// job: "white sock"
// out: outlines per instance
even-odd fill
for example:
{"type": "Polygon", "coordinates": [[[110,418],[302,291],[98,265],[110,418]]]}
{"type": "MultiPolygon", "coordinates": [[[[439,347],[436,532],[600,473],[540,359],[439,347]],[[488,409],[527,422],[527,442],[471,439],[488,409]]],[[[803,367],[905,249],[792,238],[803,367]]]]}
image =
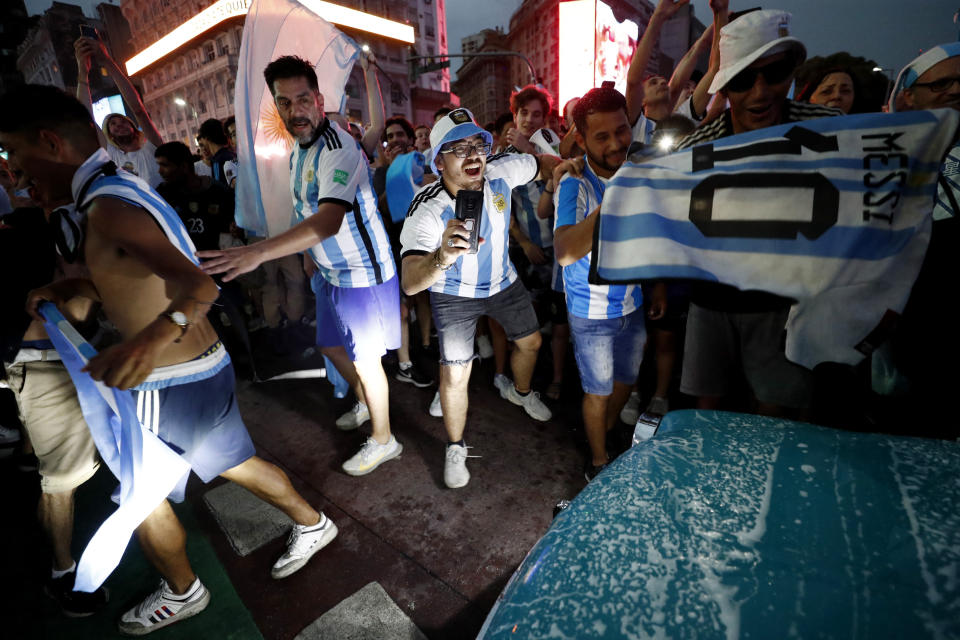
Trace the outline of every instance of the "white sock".
{"type": "Polygon", "coordinates": [[[399,368],[402,370],[406,370],[412,367],[412,361],[405,361],[399,363],[399,368]]]}
{"type": "Polygon", "coordinates": [[[53,579],[57,579],[75,571],[76,567],[76,562],[74,561],[71,567],[65,570],[59,570],[52,568],[51,573],[53,579]]]}

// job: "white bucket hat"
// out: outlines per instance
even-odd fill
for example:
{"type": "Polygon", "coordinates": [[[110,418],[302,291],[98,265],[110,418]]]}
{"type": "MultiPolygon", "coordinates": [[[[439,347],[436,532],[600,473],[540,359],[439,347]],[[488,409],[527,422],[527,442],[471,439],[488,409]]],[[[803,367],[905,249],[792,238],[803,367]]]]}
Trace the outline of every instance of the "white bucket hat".
{"type": "Polygon", "coordinates": [[[468,138],[480,134],[486,143],[492,145],[492,135],[476,123],[472,114],[467,108],[457,108],[445,115],[433,125],[430,135],[430,165],[434,172],[437,172],[435,159],[441,148],[446,143],[468,138]]]}
{"type": "Polygon", "coordinates": [[[709,89],[709,93],[716,93],[721,89],[735,76],[760,58],[793,49],[799,54],[797,64],[801,64],[806,58],[806,49],[800,40],[790,36],[789,26],[792,14],[779,10],[761,10],[751,12],[735,19],[722,28],[719,45],[720,59],[720,67],[709,89]]]}
{"type": "Polygon", "coordinates": [[[960,56],[960,42],[952,42],[936,46],[928,50],[913,60],[900,71],[889,99],[888,108],[891,113],[897,110],[896,104],[897,98],[902,91],[911,87],[915,84],[921,75],[940,62],[951,57],[960,56]]]}

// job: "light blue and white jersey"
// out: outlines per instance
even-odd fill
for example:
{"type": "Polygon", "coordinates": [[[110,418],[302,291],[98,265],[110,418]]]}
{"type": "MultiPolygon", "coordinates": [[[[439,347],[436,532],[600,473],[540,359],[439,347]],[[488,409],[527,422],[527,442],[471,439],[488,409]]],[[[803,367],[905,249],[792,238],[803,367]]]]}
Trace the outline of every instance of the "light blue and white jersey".
{"type": "MultiPolygon", "coordinates": [[[[642,293],[639,285],[591,285],[588,280],[590,269],[590,253],[563,269],[563,283],[566,297],[568,313],[580,318],[593,319],[607,319],[624,317],[642,306],[642,293]]],[[[607,181],[594,173],[586,162],[582,177],[578,178],[567,173],[560,182],[555,194],[556,214],[556,228],[578,224],[601,204],[607,181]]]]}
{"type": "Polygon", "coordinates": [[[953,146],[947,154],[941,167],[933,215],[934,220],[948,219],[960,214],[960,143],[953,146]]]}
{"type": "MultiPolygon", "coordinates": [[[[142,179],[135,175],[116,168],[105,150],[99,149],[78,168],[73,177],[71,186],[77,210],[82,216],[94,199],[106,197],[120,199],[144,210],[149,213],[171,244],[199,268],[199,261],[194,254],[196,250],[181,219],[174,209],[142,179]]],[[[218,342],[200,357],[182,363],[156,368],[135,390],[153,390],[203,380],[214,376],[232,362],[225,348],[218,342]]]]}
{"type": "Polygon", "coordinates": [[[338,232],[308,250],[323,277],[334,286],[348,288],[369,287],[389,281],[396,273],[388,237],[378,209],[368,164],[356,141],[331,120],[326,119],[319,128],[314,143],[295,145],[290,158],[290,181],[294,211],[293,225],[315,214],[321,204],[330,202],[342,205],[347,209],[338,232]]]}
{"type": "MultiPolygon", "coordinates": [[[[484,175],[483,192],[484,203],[479,234],[486,241],[478,246],[478,254],[464,254],[429,288],[432,292],[471,298],[485,298],[504,290],[517,279],[517,273],[509,257],[508,248],[511,211],[511,191],[517,186],[533,180],[539,174],[539,162],[535,156],[524,154],[498,154],[488,158],[484,175]]],[[[419,190],[412,202],[400,236],[402,258],[408,255],[425,255],[437,249],[448,221],[455,217],[455,199],[446,189],[441,179],[419,190]]]]}
{"type": "Polygon", "coordinates": [[[639,116],[632,129],[632,133],[633,141],[645,144],[649,144],[656,128],[656,122],[649,119],[641,113],[639,116]]]}
{"type": "Polygon", "coordinates": [[[194,254],[196,250],[182,221],[174,209],[144,180],[133,174],[112,165],[105,167],[112,159],[102,147],[89,157],[77,170],[72,179],[71,187],[77,210],[82,213],[97,197],[111,197],[126,201],[147,211],[154,219],[170,242],[193,263],[199,266],[199,261],[194,254]]]}
{"type": "Polygon", "coordinates": [[[537,207],[546,182],[538,180],[526,184],[515,187],[512,193],[512,206],[513,214],[523,233],[537,246],[541,248],[548,248],[553,246],[553,233],[554,215],[544,219],[539,218],[537,214],[537,207]]]}

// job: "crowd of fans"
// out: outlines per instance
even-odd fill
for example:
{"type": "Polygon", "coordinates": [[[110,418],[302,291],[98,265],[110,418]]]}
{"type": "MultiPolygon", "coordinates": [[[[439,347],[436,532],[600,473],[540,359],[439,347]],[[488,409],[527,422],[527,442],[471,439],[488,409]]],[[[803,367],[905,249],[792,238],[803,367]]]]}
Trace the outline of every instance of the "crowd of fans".
{"type": "MultiPolygon", "coordinates": [[[[494,358],[493,384],[503,398],[539,421],[549,421],[562,393],[580,380],[588,482],[627,446],[636,423],[654,428],[671,408],[731,409],[819,422],[835,427],[957,437],[941,419],[949,381],[925,360],[944,350],[925,323],[943,316],[942,301],[954,249],[952,212],[935,222],[929,254],[900,328],[885,347],[857,367],[828,363],[812,371],[787,360],[782,342],[791,299],[700,281],[596,286],[589,278],[595,227],[606,184],[630,155],[654,145],[669,152],[786,122],[867,112],[960,106],[960,51],[947,44],[909,64],[889,97],[871,62],[845,53],[809,59],[803,43],[789,34],[790,14],[767,10],[730,13],[727,0],[710,0],[713,22],[668,78],[645,73],[663,25],[686,1],[660,0],[628,66],[625,95],[606,85],[561,105],[539,84],[516,90],[498,119],[480,127],[466,105],[439,108],[430,124],[385,114],[371,53],[362,57],[371,122],[364,125],[324,111],[313,67],[293,55],[277,59],[263,72],[281,117],[296,141],[291,157],[293,217],[290,230],[266,239],[246,234],[234,221],[237,172],[249,159],[237,154],[236,121],[206,120],[196,132],[195,147],[162,139],[132,84],[100,41],[83,36],[74,44],[80,74],[76,99],[32,86],[0,98],[0,140],[10,157],[0,172],[4,263],[22,277],[6,283],[4,308],[11,309],[52,299],[108,359],[90,367],[96,378],[142,395],[199,385],[194,379],[149,387],[151,371],[222,358],[219,334],[252,379],[263,379],[279,355],[296,362],[304,349],[318,348],[352,389],[356,403],[334,423],[344,431],[371,422],[371,438],[343,466],[345,473],[362,476],[399,455],[403,448],[391,429],[384,355],[396,381],[436,390],[427,412],[442,419],[447,436],[443,478],[450,489],[467,485],[467,387],[474,359],[494,358]],[[114,79],[132,115],[111,114],[89,139],[89,73],[94,61],[114,79]],[[406,211],[390,211],[391,168],[412,154],[422,154],[423,180],[406,211]],[[190,241],[141,223],[130,211],[148,212],[163,230],[167,213],[178,218],[190,241]],[[472,191],[482,212],[477,230],[454,214],[472,191]],[[141,373],[125,365],[135,342],[154,345],[141,373]]],[[[4,313],[4,385],[12,389],[42,477],[41,520],[54,548],[51,592],[73,616],[95,611],[107,596],[72,592],[74,563],[70,553],[73,491],[96,471],[99,462],[67,375],[38,320],[4,313]]],[[[225,409],[232,417],[209,428],[234,431],[212,454],[199,441],[184,453],[204,480],[222,473],[284,510],[298,523],[273,576],[290,575],[336,535],[336,526],[296,494],[281,470],[257,458],[232,400],[225,409]]],[[[186,560],[176,518],[167,505],[142,524],[138,535],[164,579],[161,589],[120,621],[124,631],[141,634],[201,611],[210,597],[186,560]]],[[[1,434],[8,443],[20,436],[7,425],[1,434]]],[[[942,177],[952,184],[957,162],[942,177]]]]}

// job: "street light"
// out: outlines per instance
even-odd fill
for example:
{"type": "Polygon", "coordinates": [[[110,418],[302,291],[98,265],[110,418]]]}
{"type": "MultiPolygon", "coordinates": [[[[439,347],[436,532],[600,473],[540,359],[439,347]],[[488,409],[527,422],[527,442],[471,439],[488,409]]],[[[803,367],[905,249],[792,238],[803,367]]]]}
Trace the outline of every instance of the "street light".
{"type": "Polygon", "coordinates": [[[174,102],[178,107],[183,108],[189,106],[193,115],[195,122],[197,130],[199,130],[200,126],[199,120],[197,112],[190,102],[186,101],[182,97],[176,96],[174,98],[174,102]]]}

